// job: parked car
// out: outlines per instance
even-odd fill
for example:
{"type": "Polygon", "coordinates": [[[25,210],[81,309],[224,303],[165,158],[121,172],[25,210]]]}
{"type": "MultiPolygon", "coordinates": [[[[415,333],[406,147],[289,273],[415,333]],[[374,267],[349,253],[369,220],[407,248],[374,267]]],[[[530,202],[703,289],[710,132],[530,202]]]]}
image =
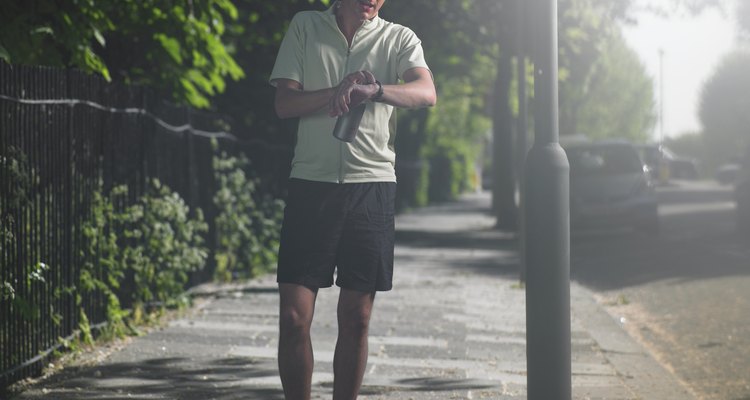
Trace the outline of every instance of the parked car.
{"type": "Polygon", "coordinates": [[[564,147],[570,163],[570,191],[571,225],[573,229],[589,227],[613,228],[626,227],[649,232],[657,232],[659,228],[658,204],[653,181],[635,146],[629,142],[619,141],[605,141],[586,144],[574,144],[564,147]]]}
{"type": "Polygon", "coordinates": [[[645,164],[649,167],[649,172],[653,180],[661,183],[665,183],[672,179],[683,179],[692,180],[698,178],[698,170],[696,161],[687,157],[678,156],[669,149],[662,145],[654,144],[647,144],[643,145],[637,145],[636,148],[645,164]]]}
{"type": "Polygon", "coordinates": [[[736,183],[740,177],[742,168],[741,161],[734,159],[724,164],[720,165],[715,174],[714,177],[719,183],[726,185],[730,185],[736,183]]]}
{"type": "Polygon", "coordinates": [[[676,155],[667,148],[662,147],[662,153],[667,161],[669,170],[669,177],[675,179],[694,180],[698,178],[698,170],[696,161],[691,158],[676,155]]]}

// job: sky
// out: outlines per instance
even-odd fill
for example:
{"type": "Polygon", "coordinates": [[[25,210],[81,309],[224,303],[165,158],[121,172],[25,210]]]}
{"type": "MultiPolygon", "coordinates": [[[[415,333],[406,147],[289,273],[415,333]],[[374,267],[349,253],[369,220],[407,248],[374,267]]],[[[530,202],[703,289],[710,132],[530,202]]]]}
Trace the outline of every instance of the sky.
{"type": "MultiPolygon", "coordinates": [[[[735,42],[735,24],[731,15],[723,14],[717,10],[708,10],[697,16],[683,15],[665,18],[646,12],[639,12],[633,15],[639,23],[624,26],[625,39],[639,55],[649,74],[653,77],[657,108],[660,95],[660,62],[659,49],[663,50],[663,72],[664,114],[663,129],[665,137],[675,137],[686,132],[696,132],[700,130],[698,111],[700,92],[704,82],[710,77],[723,56],[731,51],[735,42]]],[[[660,130],[660,125],[657,121],[652,137],[658,141],[660,130]]],[[[650,0],[657,3],[661,0],[650,0]]]]}

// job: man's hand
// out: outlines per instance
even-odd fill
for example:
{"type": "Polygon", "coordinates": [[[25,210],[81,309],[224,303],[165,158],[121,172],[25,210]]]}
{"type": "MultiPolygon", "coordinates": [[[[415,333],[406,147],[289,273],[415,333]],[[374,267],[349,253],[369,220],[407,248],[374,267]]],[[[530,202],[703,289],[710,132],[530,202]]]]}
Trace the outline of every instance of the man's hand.
{"type": "Polygon", "coordinates": [[[375,84],[376,78],[370,71],[358,71],[346,76],[336,88],[334,95],[331,97],[329,109],[329,116],[336,117],[348,112],[349,108],[360,104],[369,99],[376,94],[378,89],[375,84]]]}

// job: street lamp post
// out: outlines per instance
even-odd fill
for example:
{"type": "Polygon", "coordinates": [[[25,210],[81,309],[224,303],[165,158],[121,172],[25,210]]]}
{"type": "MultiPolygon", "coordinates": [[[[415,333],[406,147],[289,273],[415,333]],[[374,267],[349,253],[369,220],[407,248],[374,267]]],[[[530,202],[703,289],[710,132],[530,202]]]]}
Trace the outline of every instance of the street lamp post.
{"type": "Polygon", "coordinates": [[[571,372],[570,323],[570,281],[569,165],[566,154],[559,144],[558,120],[557,27],[557,0],[535,0],[535,36],[533,52],[535,88],[535,141],[527,156],[526,169],[526,201],[525,214],[526,228],[524,234],[526,268],[527,368],[527,388],[529,400],[570,400],[572,395],[571,372]]]}
{"type": "MultiPolygon", "coordinates": [[[[516,31],[514,47],[516,52],[518,89],[517,93],[518,109],[516,150],[517,154],[517,174],[519,198],[519,232],[525,232],[525,184],[524,180],[525,172],[525,164],[528,146],[527,135],[528,128],[527,87],[527,35],[528,31],[527,6],[526,1],[518,1],[515,10],[516,31]]],[[[521,255],[519,281],[525,284],[526,279],[525,254],[525,238],[521,234],[519,243],[521,255]]]]}

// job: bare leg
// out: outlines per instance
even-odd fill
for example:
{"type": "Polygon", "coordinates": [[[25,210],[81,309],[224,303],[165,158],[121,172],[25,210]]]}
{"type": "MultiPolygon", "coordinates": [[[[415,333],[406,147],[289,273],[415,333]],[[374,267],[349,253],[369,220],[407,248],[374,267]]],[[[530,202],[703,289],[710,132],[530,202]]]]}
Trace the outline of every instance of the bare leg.
{"type": "Polygon", "coordinates": [[[278,360],[280,376],[286,400],[309,400],[311,396],[311,384],[314,360],[310,332],[313,316],[317,291],[300,285],[279,283],[280,298],[279,337],[278,360]]]}
{"type": "Polygon", "coordinates": [[[375,293],[360,292],[341,288],[338,306],[338,327],[339,331],[334,358],[334,400],[352,400],[356,399],[362,383],[367,361],[368,351],[368,333],[369,323],[374,301],[375,293]]]}

